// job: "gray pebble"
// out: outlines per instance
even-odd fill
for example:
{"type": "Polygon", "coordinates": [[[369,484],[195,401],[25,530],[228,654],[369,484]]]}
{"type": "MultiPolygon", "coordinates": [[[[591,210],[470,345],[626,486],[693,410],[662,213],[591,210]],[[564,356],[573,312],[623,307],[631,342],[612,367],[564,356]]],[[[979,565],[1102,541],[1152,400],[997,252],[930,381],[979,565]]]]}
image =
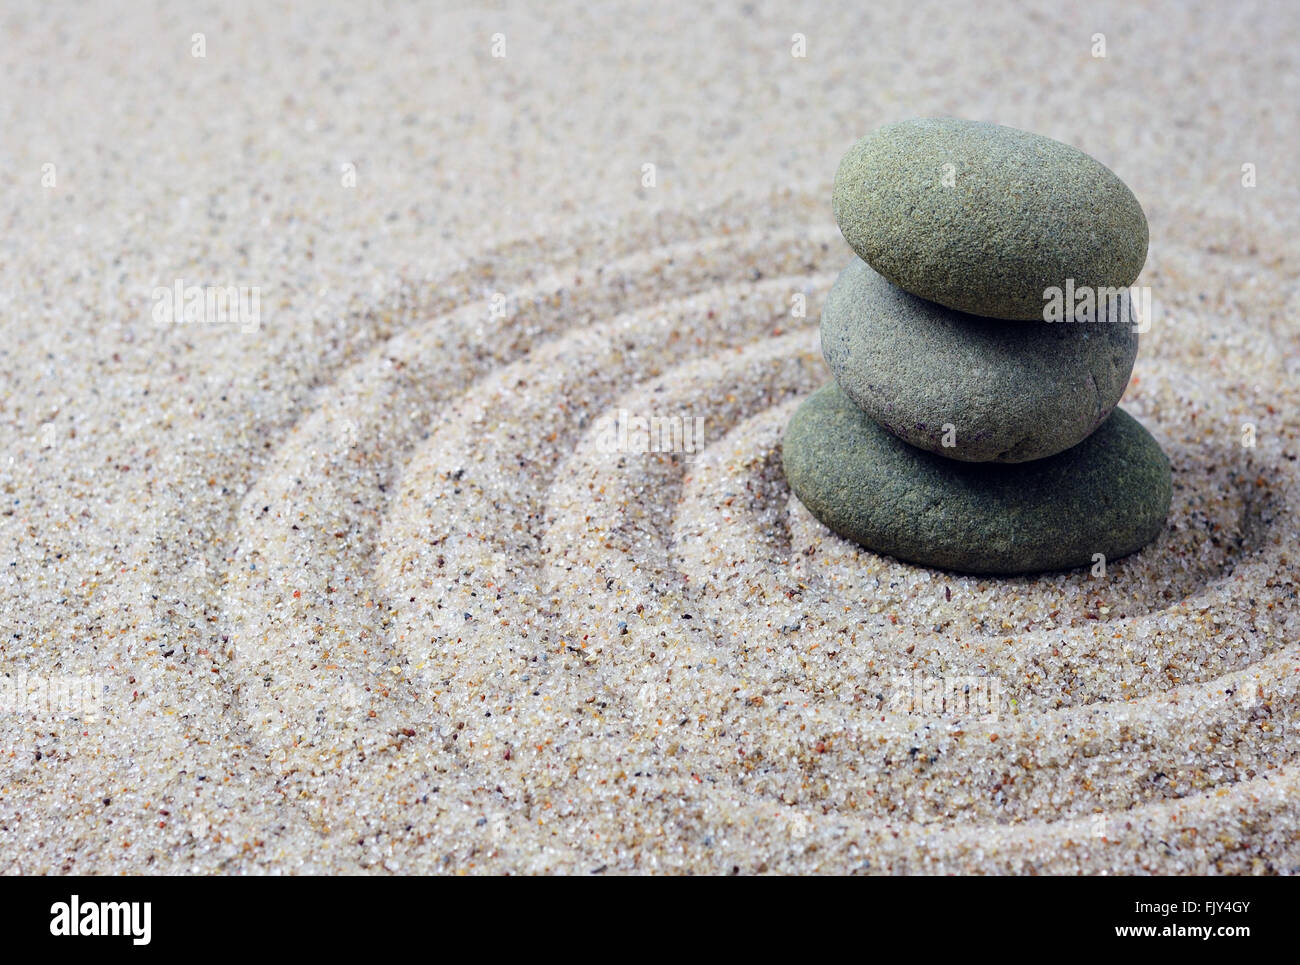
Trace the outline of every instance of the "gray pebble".
{"type": "Polygon", "coordinates": [[[1092,322],[1011,322],[968,315],[916,297],[894,286],[856,258],[838,277],[822,310],[821,347],[834,376],[845,393],[873,419],[908,443],[951,458],[968,461],[1022,462],[1050,456],[1082,441],[1106,419],[1126,389],[1140,341],[1126,293],[1092,322]]]}
{"type": "Polygon", "coordinates": [[[1042,136],[1004,126],[946,118],[923,118],[885,125],[857,142],[844,156],[834,179],[833,215],[850,246],[880,274],[911,293],[969,313],[1005,319],[1042,319],[1045,291],[1072,278],[1076,286],[1121,287],[1134,283],[1146,259],[1149,232],[1143,211],[1129,188],[1105,166],[1077,149],[1042,136]]]}
{"type": "Polygon", "coordinates": [[[1171,503],[1171,465],[1157,443],[1140,424],[1119,408],[1084,442],[1052,457],[1018,465],[956,462],[910,446],[875,424],[833,383],[812,394],[791,418],[783,442],[784,472],[795,495],[831,530],[872,550],[913,563],[970,573],[1003,574],[1055,570],[1093,564],[1099,552],[1109,561],[1139,550],[1161,531],[1171,503]]]}

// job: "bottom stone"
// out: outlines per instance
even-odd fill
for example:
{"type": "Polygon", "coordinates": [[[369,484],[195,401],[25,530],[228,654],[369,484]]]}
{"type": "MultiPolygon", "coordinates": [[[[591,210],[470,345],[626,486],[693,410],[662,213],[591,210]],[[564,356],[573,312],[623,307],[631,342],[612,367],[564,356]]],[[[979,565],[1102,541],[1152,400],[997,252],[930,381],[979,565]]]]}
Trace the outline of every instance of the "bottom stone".
{"type": "Polygon", "coordinates": [[[812,394],[792,416],[783,441],[784,471],[792,490],[817,518],[838,534],[874,550],[909,562],[968,573],[1009,574],[1070,568],[1093,563],[1098,552],[1110,561],[1140,549],[1162,530],[1170,505],[1172,489],[1170,463],[1158,444],[1138,422],[1118,408],[1083,442],[1051,457],[1017,464],[960,462],[912,447],[875,424],[833,383],[812,394]]]}

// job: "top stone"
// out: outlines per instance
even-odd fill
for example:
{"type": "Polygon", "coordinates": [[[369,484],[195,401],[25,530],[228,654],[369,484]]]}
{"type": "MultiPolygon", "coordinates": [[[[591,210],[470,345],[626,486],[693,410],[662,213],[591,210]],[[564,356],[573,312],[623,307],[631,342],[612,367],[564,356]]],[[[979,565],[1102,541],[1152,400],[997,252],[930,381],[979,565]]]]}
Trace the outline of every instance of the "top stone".
{"type": "Polygon", "coordinates": [[[833,213],[846,240],[862,259],[887,279],[912,294],[967,313],[1003,319],[1042,319],[1047,291],[1072,279],[1075,289],[1130,286],[1145,262],[1149,232],[1143,211],[1129,188],[1105,166],[1077,149],[1051,139],[1009,127],[949,118],[921,118],[883,126],[857,142],[841,160],[834,182],[833,213]]]}

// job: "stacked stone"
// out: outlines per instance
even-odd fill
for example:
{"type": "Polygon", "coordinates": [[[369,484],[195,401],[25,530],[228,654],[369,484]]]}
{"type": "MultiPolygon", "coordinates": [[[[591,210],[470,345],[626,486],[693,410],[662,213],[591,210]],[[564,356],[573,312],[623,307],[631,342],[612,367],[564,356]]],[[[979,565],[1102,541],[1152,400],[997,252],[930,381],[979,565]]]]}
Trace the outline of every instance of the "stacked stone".
{"type": "Polygon", "coordinates": [[[916,120],[885,126],[854,144],[837,169],[832,206],[842,233],[859,257],[840,274],[822,310],[821,347],[836,381],[811,395],[790,420],[782,446],[786,476],[796,496],[830,529],[871,549],[911,562],[964,572],[1005,574],[1068,568],[1126,556],[1150,542],[1162,530],[1171,500],[1171,471],[1167,456],[1144,428],[1117,406],[1131,375],[1140,337],[1128,290],[1146,261],[1147,221],[1133,193],[1105,166],[1070,146],[1017,129],[945,118],[916,120]],[[1052,304],[1066,309],[1062,320],[1047,321],[1052,304]]]}

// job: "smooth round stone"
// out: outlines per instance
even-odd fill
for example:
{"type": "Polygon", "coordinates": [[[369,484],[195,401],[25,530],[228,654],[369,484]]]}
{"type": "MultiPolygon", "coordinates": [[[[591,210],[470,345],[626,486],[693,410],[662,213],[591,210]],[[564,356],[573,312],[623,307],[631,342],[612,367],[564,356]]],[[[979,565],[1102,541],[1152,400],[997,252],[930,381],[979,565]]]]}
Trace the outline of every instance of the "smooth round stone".
{"type": "Polygon", "coordinates": [[[1137,354],[1139,339],[1126,293],[1091,321],[1009,323],[959,312],[911,295],[894,286],[857,258],[838,277],[823,308],[821,324],[822,351],[840,388],[874,420],[908,443],[950,458],[967,461],[1021,462],[1050,456],[1081,442],[1104,421],[1123,395],[1137,354]]]}
{"type": "Polygon", "coordinates": [[[1109,561],[1139,550],[1162,530],[1171,500],[1171,469],[1165,454],[1144,428],[1121,409],[1116,409],[1101,427],[1078,446],[1043,460],[1014,465],[957,462],[909,446],[874,423],[833,383],[812,394],[794,414],[784,435],[783,458],[787,482],[806,507],[831,530],[872,550],[913,563],[970,573],[1005,574],[1053,570],[1093,564],[1099,552],[1109,561]]]}
{"type": "Polygon", "coordinates": [[[833,213],[849,245],[880,274],[911,293],[961,311],[1003,319],[1043,319],[1045,292],[1073,278],[1076,287],[1121,287],[1133,284],[1145,262],[1149,230],[1142,208],[1128,187],[1108,168],[1077,149],[1045,137],[1009,127],[949,118],[923,118],[887,125],[860,139],[841,160],[834,182],[833,213]]]}

